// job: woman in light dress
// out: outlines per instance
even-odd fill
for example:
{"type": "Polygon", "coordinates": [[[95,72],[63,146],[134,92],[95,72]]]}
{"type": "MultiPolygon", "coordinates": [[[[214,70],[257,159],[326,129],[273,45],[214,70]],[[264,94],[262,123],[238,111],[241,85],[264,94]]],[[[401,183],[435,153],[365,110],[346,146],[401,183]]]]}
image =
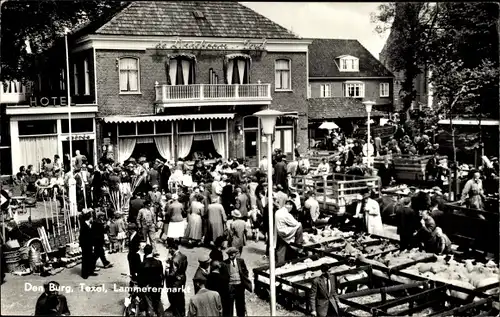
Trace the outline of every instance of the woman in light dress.
{"type": "Polygon", "coordinates": [[[204,212],[205,205],[203,203],[203,196],[200,194],[196,194],[191,204],[190,211],[187,218],[188,223],[187,224],[185,236],[187,238],[195,240],[202,240],[202,220],[201,216],[204,212]]]}
{"type": "Polygon", "coordinates": [[[208,230],[206,236],[206,243],[214,243],[217,238],[224,235],[224,230],[226,229],[226,225],[227,217],[223,207],[220,203],[220,198],[216,196],[212,196],[212,204],[209,205],[207,213],[208,215],[208,230]]]}
{"type": "Polygon", "coordinates": [[[370,198],[370,192],[367,188],[361,191],[363,199],[362,208],[356,215],[358,217],[364,217],[367,233],[382,236],[384,235],[384,227],[383,227],[379,204],[374,200],[370,198]],[[364,215],[360,214],[363,213],[364,215]]]}

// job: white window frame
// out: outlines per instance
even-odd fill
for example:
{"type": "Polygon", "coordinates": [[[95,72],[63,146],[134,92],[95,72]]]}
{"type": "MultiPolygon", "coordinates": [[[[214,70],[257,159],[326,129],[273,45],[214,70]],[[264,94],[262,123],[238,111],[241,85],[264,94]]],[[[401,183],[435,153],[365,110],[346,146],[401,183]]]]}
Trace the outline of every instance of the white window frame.
{"type": "Polygon", "coordinates": [[[88,61],[86,58],[84,61],[84,76],[85,88],[84,94],[86,95],[90,95],[90,73],[89,68],[88,61]]]}
{"type": "Polygon", "coordinates": [[[355,57],[351,56],[348,56],[340,58],[339,69],[342,72],[359,72],[359,59],[355,57]]]}
{"type": "Polygon", "coordinates": [[[332,96],[331,89],[331,84],[321,84],[320,87],[320,97],[323,98],[328,98],[332,96]]]}
{"type": "Polygon", "coordinates": [[[118,71],[119,93],[122,94],[141,94],[141,80],[140,63],[140,59],[136,57],[128,56],[123,56],[118,59],[118,71]],[[121,61],[125,59],[132,59],[136,61],[137,69],[137,90],[130,91],[126,90],[121,90],[120,73],[121,75],[122,70],[120,67],[121,61]]]}
{"type": "Polygon", "coordinates": [[[355,91],[356,86],[357,87],[359,87],[359,95],[353,95],[352,98],[364,98],[365,96],[365,84],[363,83],[344,83],[343,86],[344,93],[344,97],[351,97],[349,94],[349,88],[352,87],[353,87],[355,91]]]}
{"type": "Polygon", "coordinates": [[[389,97],[390,95],[390,90],[389,92],[390,86],[390,84],[388,83],[381,83],[379,84],[380,90],[380,97],[389,97]]]}
{"type": "Polygon", "coordinates": [[[308,84],[307,93],[307,98],[311,98],[311,84],[308,84]]]}
{"type": "Polygon", "coordinates": [[[73,64],[73,68],[74,82],[74,95],[78,95],[79,93],[79,86],[78,75],[79,77],[78,71],[77,64],[73,64]]]}
{"type": "Polygon", "coordinates": [[[288,88],[277,87],[276,84],[276,79],[275,82],[275,91],[292,91],[291,69],[291,60],[286,58],[280,58],[275,60],[275,78],[278,72],[284,72],[288,71],[288,77],[289,75],[288,82],[288,88]],[[284,69],[280,70],[277,69],[277,62],[279,61],[287,61],[288,65],[288,70],[284,69]]]}

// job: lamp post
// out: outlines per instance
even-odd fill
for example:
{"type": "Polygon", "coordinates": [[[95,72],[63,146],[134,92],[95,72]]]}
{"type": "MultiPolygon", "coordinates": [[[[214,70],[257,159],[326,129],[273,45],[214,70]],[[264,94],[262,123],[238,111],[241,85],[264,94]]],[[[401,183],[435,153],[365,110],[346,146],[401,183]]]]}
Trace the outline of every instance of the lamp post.
{"type": "Polygon", "coordinates": [[[275,273],[275,259],[274,224],[273,211],[272,190],[273,186],[272,181],[272,135],[274,134],[274,130],[277,118],[283,115],[283,113],[275,110],[267,109],[253,114],[261,120],[262,132],[267,138],[267,160],[268,194],[269,228],[268,232],[269,244],[269,256],[270,288],[270,316],[276,316],[276,296],[275,273]]]}
{"type": "Polygon", "coordinates": [[[66,73],[66,89],[67,93],[68,113],[68,128],[69,144],[69,148],[70,156],[69,154],[70,166],[70,177],[68,180],[68,190],[69,206],[69,211],[71,216],[75,216],[75,228],[76,226],[77,203],[76,200],[76,182],[73,174],[72,155],[73,151],[72,146],[72,132],[71,105],[70,82],[69,57],[68,41],[67,36],[70,31],[68,28],[65,28],[64,36],[65,44],[65,51],[66,73]]]}
{"type": "Polygon", "coordinates": [[[364,101],[363,104],[365,104],[367,115],[367,139],[368,137],[367,144],[367,157],[368,167],[371,167],[370,146],[371,144],[370,141],[371,137],[370,133],[371,117],[370,115],[372,110],[372,106],[376,103],[372,101],[364,101]]]}

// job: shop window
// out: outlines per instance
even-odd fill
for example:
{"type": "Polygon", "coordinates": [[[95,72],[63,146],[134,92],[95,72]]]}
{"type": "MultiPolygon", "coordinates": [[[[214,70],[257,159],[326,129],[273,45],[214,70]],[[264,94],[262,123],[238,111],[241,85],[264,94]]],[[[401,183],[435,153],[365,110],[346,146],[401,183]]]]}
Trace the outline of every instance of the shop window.
{"type": "Polygon", "coordinates": [[[171,122],[157,122],[156,125],[156,134],[170,134],[172,133],[172,129],[171,122]]]}
{"type": "Polygon", "coordinates": [[[189,121],[183,120],[178,122],[178,132],[183,133],[189,132],[193,132],[193,121],[189,121]]]}
{"type": "MultiPolygon", "coordinates": [[[[72,132],[75,133],[81,133],[90,132],[90,133],[94,132],[94,125],[93,120],[95,119],[89,118],[86,118],[82,119],[72,119],[72,132]]],[[[67,133],[69,132],[68,119],[62,119],[61,122],[61,127],[62,133],[67,133]]]]}
{"type": "Polygon", "coordinates": [[[153,135],[154,133],[154,124],[151,122],[139,122],[141,123],[137,123],[137,134],[140,135],[153,135]]]}
{"type": "Polygon", "coordinates": [[[210,120],[200,120],[195,122],[195,132],[209,132],[210,130],[210,120]]]}
{"type": "Polygon", "coordinates": [[[119,124],[119,135],[121,136],[125,136],[136,135],[136,124],[134,123],[123,123],[119,124]]]}
{"type": "Polygon", "coordinates": [[[212,131],[225,131],[226,129],[226,120],[222,119],[214,119],[216,120],[212,120],[212,128],[211,126],[212,131]]]}
{"type": "Polygon", "coordinates": [[[31,121],[18,121],[19,136],[28,135],[38,135],[57,134],[57,125],[56,120],[35,120],[31,121]]]}
{"type": "Polygon", "coordinates": [[[244,127],[245,129],[252,128],[258,128],[258,117],[253,116],[249,116],[244,118],[244,127]]]}

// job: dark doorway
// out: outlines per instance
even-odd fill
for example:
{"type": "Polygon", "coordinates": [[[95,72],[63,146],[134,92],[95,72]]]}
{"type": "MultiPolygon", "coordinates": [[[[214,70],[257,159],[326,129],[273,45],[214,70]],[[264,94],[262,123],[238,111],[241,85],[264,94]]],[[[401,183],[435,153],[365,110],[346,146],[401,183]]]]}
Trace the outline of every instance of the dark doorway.
{"type": "MultiPolygon", "coordinates": [[[[74,157],[77,150],[79,150],[80,154],[84,155],[87,159],[88,163],[93,165],[95,164],[94,159],[94,140],[77,140],[72,142],[72,150],[73,152],[71,156],[74,157]]],[[[69,141],[63,141],[62,143],[63,149],[63,153],[65,154],[70,152],[69,145],[69,141]]]]}
{"type": "Polygon", "coordinates": [[[191,147],[190,153],[186,156],[186,160],[190,161],[198,159],[213,159],[221,157],[216,151],[213,141],[211,139],[207,140],[194,140],[191,147]]]}
{"type": "Polygon", "coordinates": [[[137,143],[135,146],[134,150],[131,157],[137,160],[141,157],[145,156],[148,162],[154,162],[157,158],[164,162],[164,159],[163,159],[158,151],[155,143],[137,143]]]}
{"type": "Polygon", "coordinates": [[[245,131],[244,134],[245,140],[244,138],[245,146],[245,159],[247,159],[250,166],[257,166],[258,159],[257,142],[257,131],[245,131]]]}

